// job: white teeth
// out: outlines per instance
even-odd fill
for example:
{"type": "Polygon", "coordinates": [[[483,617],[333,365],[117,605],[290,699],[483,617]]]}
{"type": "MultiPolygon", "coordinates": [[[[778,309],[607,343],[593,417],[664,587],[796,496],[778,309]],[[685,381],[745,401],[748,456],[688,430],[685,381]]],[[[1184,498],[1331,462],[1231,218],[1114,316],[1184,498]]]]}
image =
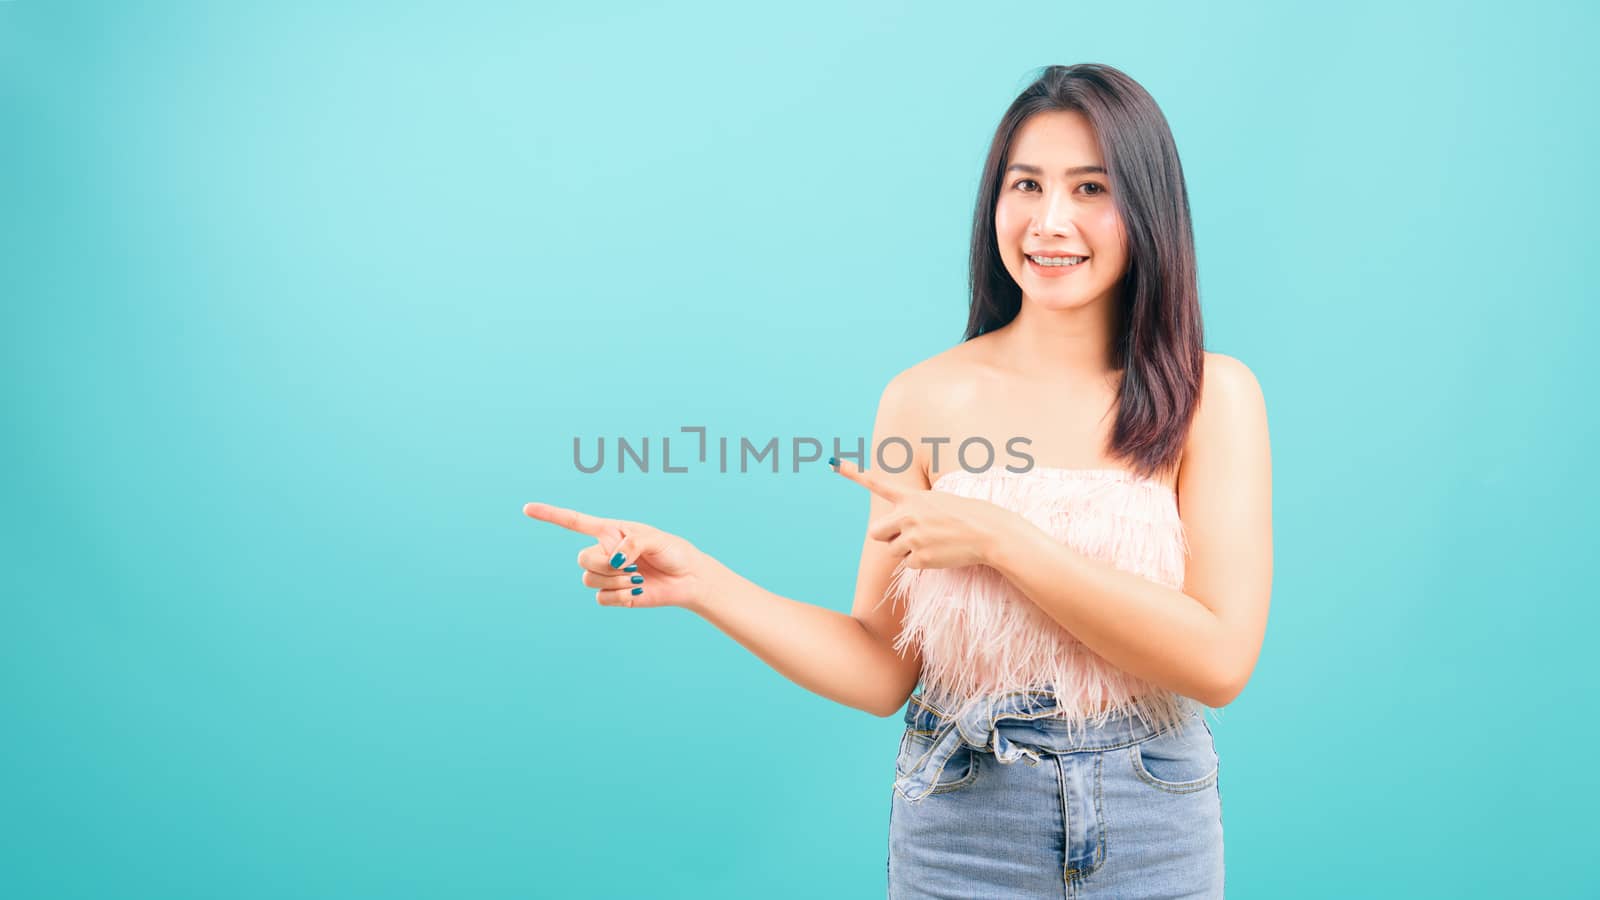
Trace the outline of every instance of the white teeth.
{"type": "Polygon", "coordinates": [[[1029,258],[1037,264],[1044,266],[1069,266],[1079,264],[1088,257],[1078,257],[1074,256],[1064,257],[1049,257],[1029,256],[1029,258]]]}

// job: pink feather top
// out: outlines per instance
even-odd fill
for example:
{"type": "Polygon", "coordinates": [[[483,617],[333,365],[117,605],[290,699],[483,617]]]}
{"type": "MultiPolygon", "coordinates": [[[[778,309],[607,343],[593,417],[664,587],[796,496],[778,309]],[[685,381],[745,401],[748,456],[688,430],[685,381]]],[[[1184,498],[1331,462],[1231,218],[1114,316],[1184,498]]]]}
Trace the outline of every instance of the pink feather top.
{"type": "MultiPolygon", "coordinates": [[[[902,631],[894,646],[901,655],[915,643],[922,652],[922,694],[941,709],[956,710],[1010,690],[1048,688],[1061,712],[1056,715],[1075,725],[1101,724],[1114,713],[1127,712],[1158,728],[1179,723],[1201,704],[1114,667],[1064,629],[991,567],[982,565],[943,569],[908,569],[902,564],[895,571],[884,597],[904,605],[902,631]]],[[[932,489],[991,502],[1012,510],[1083,554],[1174,588],[1182,589],[1189,547],[1173,491],[1158,482],[1120,469],[1068,469],[1037,466],[1021,474],[994,467],[975,474],[960,468],[937,477],[932,489]]]]}

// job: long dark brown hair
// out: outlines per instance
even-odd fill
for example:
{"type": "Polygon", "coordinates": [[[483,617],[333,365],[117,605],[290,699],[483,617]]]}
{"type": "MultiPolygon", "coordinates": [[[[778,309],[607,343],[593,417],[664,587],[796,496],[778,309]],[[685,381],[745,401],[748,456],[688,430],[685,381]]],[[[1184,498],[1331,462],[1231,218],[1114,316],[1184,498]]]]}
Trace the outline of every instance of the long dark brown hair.
{"type": "Polygon", "coordinates": [[[995,211],[1006,159],[1015,133],[1032,114],[1048,111],[1075,111],[1085,116],[1094,130],[1128,242],[1127,267],[1119,284],[1111,351],[1112,366],[1122,374],[1109,454],[1126,461],[1136,473],[1149,477],[1177,465],[1199,397],[1205,359],[1192,226],[1185,182],[1177,150],[1166,119],[1149,93],[1121,70],[1102,64],[1050,66],[1011,103],[997,128],[988,153],[975,210],[970,259],[970,313],[964,341],[1008,324],[1020,311],[1022,291],[1003,264],[997,244],[995,211]]]}

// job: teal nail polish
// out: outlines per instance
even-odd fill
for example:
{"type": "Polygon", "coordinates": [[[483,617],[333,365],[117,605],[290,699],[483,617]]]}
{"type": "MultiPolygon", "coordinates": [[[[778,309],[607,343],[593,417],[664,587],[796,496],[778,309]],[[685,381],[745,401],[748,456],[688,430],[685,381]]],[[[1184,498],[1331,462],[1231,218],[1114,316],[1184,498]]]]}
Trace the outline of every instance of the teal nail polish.
{"type": "Polygon", "coordinates": [[[631,594],[636,596],[643,593],[643,588],[632,588],[631,594]]]}
{"type": "Polygon", "coordinates": [[[613,568],[620,568],[625,558],[624,554],[617,552],[611,559],[611,564],[613,568]]]}
{"type": "Polygon", "coordinates": [[[633,572],[637,571],[638,567],[635,563],[635,565],[630,565],[624,568],[624,571],[629,572],[633,572]]]}
{"type": "Polygon", "coordinates": [[[828,465],[833,468],[837,469],[838,465],[838,460],[834,457],[830,457],[828,460],[828,465]]]}
{"type": "Polygon", "coordinates": [[[642,584],[644,580],[643,576],[635,575],[631,577],[631,583],[636,584],[642,584]]]}

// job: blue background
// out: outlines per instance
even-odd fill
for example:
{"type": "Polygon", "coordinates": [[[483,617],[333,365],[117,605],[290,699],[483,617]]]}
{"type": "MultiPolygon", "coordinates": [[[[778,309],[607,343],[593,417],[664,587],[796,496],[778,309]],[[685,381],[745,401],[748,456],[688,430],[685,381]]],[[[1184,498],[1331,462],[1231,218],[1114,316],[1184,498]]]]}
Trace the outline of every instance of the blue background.
{"type": "Polygon", "coordinates": [[[1270,628],[1254,681],[1214,726],[1222,762],[1230,897],[1561,897],[1592,889],[1594,551],[1594,288],[1596,16],[1588,4],[1206,4],[604,4],[85,4],[0,2],[0,296],[4,297],[5,592],[0,624],[0,893],[20,897],[881,897],[893,760],[901,726],[808,694],[690,612],[597,607],[573,560],[587,541],[520,514],[529,499],[646,521],[686,536],[771,591],[847,612],[866,518],[866,496],[819,464],[765,473],[576,472],[572,437],[660,437],[697,424],[716,436],[865,437],[887,378],[961,338],[967,242],[980,164],[999,114],[1041,65],[1097,60],[1125,69],[1162,104],[1183,157],[1194,213],[1208,349],[1245,360],[1267,393],[1274,452],[1276,577],[1270,628]]]}

